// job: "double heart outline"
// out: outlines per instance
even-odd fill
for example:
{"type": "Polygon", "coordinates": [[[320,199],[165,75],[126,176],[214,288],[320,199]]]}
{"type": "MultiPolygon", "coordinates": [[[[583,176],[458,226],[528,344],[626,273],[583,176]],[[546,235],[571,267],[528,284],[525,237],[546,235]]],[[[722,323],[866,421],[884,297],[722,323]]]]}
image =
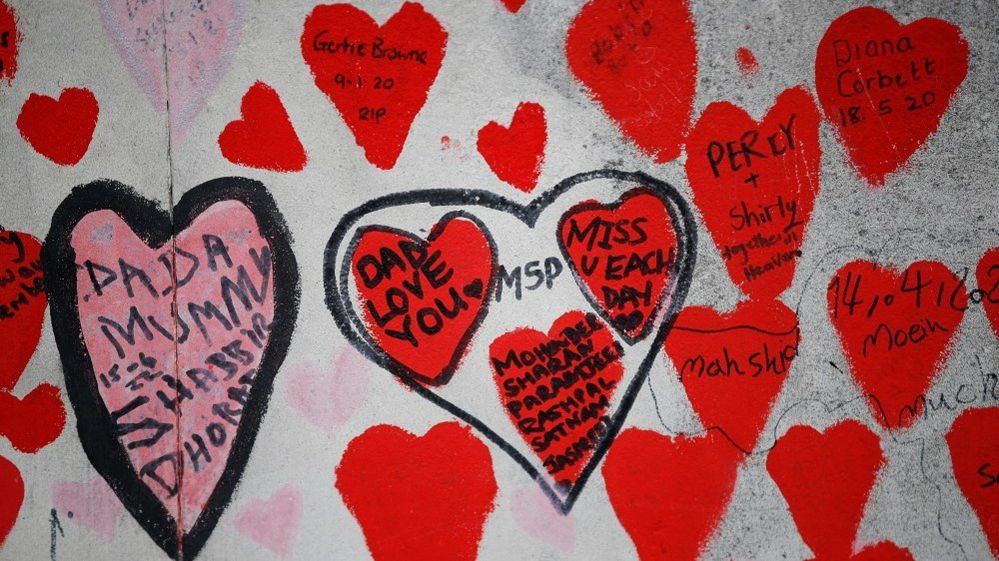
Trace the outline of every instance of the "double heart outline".
{"type": "MultiPolygon", "coordinates": [[[[688,292],[696,259],[697,236],[696,225],[688,203],[672,185],[641,172],[626,172],[608,168],[572,175],[524,206],[490,191],[471,189],[432,189],[403,192],[378,197],[347,212],[336,226],[326,246],[323,271],[326,303],[338,327],[349,343],[370,360],[396,377],[411,390],[474,428],[509,456],[536,481],[556,509],[563,514],[569,513],[594,470],[601,462],[620,430],[659,353],[688,292]],[[348,281],[353,248],[349,242],[339,267],[337,257],[349,231],[366,215],[387,208],[423,204],[433,207],[481,207],[510,214],[533,230],[540,215],[557,199],[576,185],[598,179],[606,179],[637,183],[664,202],[677,235],[677,248],[674,275],[663,294],[668,294],[672,284],[673,292],[650,348],[626,389],[608,427],[576,481],[562,498],[528,458],[480,419],[407,375],[406,370],[371,340],[364,322],[352,306],[348,281]]],[[[584,295],[587,290],[573,267],[569,267],[584,295]]],[[[476,331],[485,313],[468,330],[476,331]]],[[[495,269],[490,278],[497,277],[495,269]]]]}
{"type": "Polygon", "coordinates": [[[273,388],[273,380],[286,355],[297,318],[300,291],[298,267],[290,246],[291,236],[275,202],[262,183],[242,177],[223,177],[200,184],[181,197],[170,213],[122,183],[110,180],[99,180],[74,188],[55,211],[42,253],[53,330],[63,367],[67,392],[76,415],[78,436],[88,459],[113,490],[130,513],[161,549],[174,559],[194,559],[207,541],[230,500],[246,466],[273,388]],[[267,342],[223,472],[192,529],[186,533],[148,486],[139,478],[114,430],[115,423],[100,394],[97,379],[82,334],[77,297],[77,276],[76,255],[71,243],[73,231],[80,220],[94,211],[109,210],[118,215],[149,248],[159,250],[181,233],[212,204],[230,200],[242,203],[252,212],[260,232],[271,248],[274,310],[267,342]]]}

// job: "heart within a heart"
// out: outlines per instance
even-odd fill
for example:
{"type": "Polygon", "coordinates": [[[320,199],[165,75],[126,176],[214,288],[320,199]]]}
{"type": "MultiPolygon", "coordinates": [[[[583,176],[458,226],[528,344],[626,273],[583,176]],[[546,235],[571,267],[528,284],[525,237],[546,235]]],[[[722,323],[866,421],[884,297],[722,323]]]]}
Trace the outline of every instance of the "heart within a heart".
{"type": "Polygon", "coordinates": [[[262,185],[231,177],[194,188],[175,209],[176,224],[172,226],[167,215],[120,185],[97,183],[76,189],[57,211],[43,258],[55,275],[49,288],[56,334],[84,448],[91,461],[159,545],[172,556],[195,557],[226,506],[247,459],[270,392],[272,378],[286,350],[297,302],[297,277],[282,221],[262,185]]]}

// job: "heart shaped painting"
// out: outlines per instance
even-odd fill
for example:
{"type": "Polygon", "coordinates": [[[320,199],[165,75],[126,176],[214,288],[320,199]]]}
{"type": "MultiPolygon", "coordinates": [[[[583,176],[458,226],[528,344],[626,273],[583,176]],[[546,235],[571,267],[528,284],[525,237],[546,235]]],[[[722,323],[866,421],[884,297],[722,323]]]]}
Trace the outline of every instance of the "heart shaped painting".
{"type": "Polygon", "coordinates": [[[695,231],[688,205],[670,185],[643,174],[601,170],[570,177],[525,206],[487,191],[438,189],[387,195],[346,213],[327,244],[325,266],[326,302],[342,332],[356,348],[422,396],[481,432],[537,480],[555,507],[567,514],[620,429],[687,292],[694,262],[695,231]]]}
{"type": "Polygon", "coordinates": [[[84,452],[129,511],[164,551],[176,559],[195,559],[228,504],[245,467],[270,396],[273,379],[284,358],[295,323],[299,290],[298,272],[284,221],[263,184],[243,178],[221,178],[204,183],[183,195],[171,214],[119,182],[99,181],[75,188],[56,211],[42,254],[54,330],[84,452]]]}

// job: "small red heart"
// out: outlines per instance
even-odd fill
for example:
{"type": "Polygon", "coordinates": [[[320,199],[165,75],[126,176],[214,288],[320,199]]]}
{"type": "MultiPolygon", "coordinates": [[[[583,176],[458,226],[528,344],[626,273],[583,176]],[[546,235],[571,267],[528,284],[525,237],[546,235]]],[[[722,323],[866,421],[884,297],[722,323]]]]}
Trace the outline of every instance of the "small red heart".
{"type": "Polygon", "coordinates": [[[495,253],[492,240],[477,219],[463,213],[453,213],[444,217],[434,226],[426,240],[404,231],[381,226],[372,226],[358,230],[350,259],[366,326],[377,347],[409,376],[427,385],[444,385],[450,380],[486,311],[493,284],[495,253]]]}
{"type": "Polygon", "coordinates": [[[47,301],[44,290],[43,271],[40,259],[41,243],[35,238],[25,233],[0,230],[0,339],[3,343],[3,350],[0,354],[0,392],[10,392],[16,385],[35,350],[40,339],[47,301]]]}
{"type": "Polygon", "coordinates": [[[522,328],[503,334],[492,342],[489,349],[490,362],[501,400],[512,423],[542,461],[549,475],[557,481],[561,489],[569,489],[575,484],[597,445],[610,425],[610,405],[616,389],[624,374],[621,358],[623,351],[607,327],[595,314],[571,310],[558,318],[546,334],[531,328],[522,328]]]}
{"type": "Polygon", "coordinates": [[[883,186],[886,175],[899,169],[938,127],[940,121],[968,70],[968,45],[957,26],[936,18],[924,18],[902,27],[890,13],[872,7],[861,7],[843,14],[830,25],[818,46],[815,64],[816,90],[826,116],[836,129],[859,173],[872,185],[883,186]]]}
{"type": "Polygon", "coordinates": [[[544,108],[537,103],[523,102],[518,105],[509,127],[505,127],[494,121],[487,124],[478,131],[477,149],[494,173],[503,181],[524,192],[530,193],[536,186],[544,159],[547,139],[547,127],[544,108]]]}
{"type": "Polygon", "coordinates": [[[564,214],[558,226],[560,248],[580,287],[591,303],[622,337],[631,343],[641,340],[649,333],[656,315],[669,293],[668,289],[675,281],[677,233],[669,212],[660,198],[643,189],[635,189],[623,195],[616,203],[606,204],[595,201],[578,203],[564,214]]]}
{"type": "Polygon", "coordinates": [[[859,259],[843,266],[830,281],[827,294],[828,309],[831,321],[837,332],[854,379],[866,395],[874,418],[887,429],[896,430],[911,426],[925,411],[925,394],[948,358],[968,300],[964,282],[941,263],[932,261],[915,262],[904,271],[859,259]]]}
{"type": "Polygon", "coordinates": [[[680,147],[689,128],[696,85],[697,57],[694,22],[686,0],[663,0],[655,2],[623,2],[619,0],[592,0],[583,6],[568,30],[565,49],[570,69],[627,137],[631,138],[640,150],[662,164],[680,155],[680,147]]]}
{"type": "Polygon", "coordinates": [[[845,420],[828,428],[822,433],[811,427],[802,425],[794,426],[775,443],[767,458],[767,470],[783,495],[800,534],[817,559],[847,559],[851,556],[857,531],[876,477],[884,462],[880,441],[868,428],[854,420],[845,420]]]}
{"type": "Polygon", "coordinates": [[[951,456],[954,475],[958,485],[976,514],[987,538],[994,556],[999,559],[999,436],[996,432],[996,428],[999,424],[999,407],[966,410],[957,417],[946,436],[951,456]]]}
{"type": "Polygon", "coordinates": [[[869,545],[851,557],[851,561],[915,561],[912,553],[907,549],[901,547],[890,541],[883,541],[875,544],[869,545]]]}
{"type": "Polygon", "coordinates": [[[58,100],[48,96],[32,93],[24,104],[16,122],[21,135],[38,153],[60,165],[74,165],[81,160],[89,148],[97,123],[99,111],[97,100],[89,90],[84,88],[69,88],[62,91],[58,100]]]}
{"type": "Polygon", "coordinates": [[[743,455],[715,430],[696,437],[668,437],[649,430],[629,429],[619,435],[610,449],[602,470],[609,498],[616,515],[636,546],[639,558],[643,560],[697,561],[716,529],[730,501],[737,478],[737,467],[743,455]]]}
{"type": "Polygon", "coordinates": [[[807,90],[800,86],[782,92],[761,122],[757,122],[741,108],[728,102],[711,103],[698,120],[688,138],[686,168],[696,204],[724,260],[730,276],[745,294],[756,299],[775,299],[791,285],[819,186],[821,151],[819,140],[819,114],[807,90]]]}
{"type": "Polygon", "coordinates": [[[336,487],[361,527],[372,557],[378,561],[440,560],[445,561],[475,561],[487,516],[493,511],[497,488],[489,449],[466,428],[454,422],[435,425],[422,438],[392,425],[380,425],[370,428],[350,442],[336,471],[336,487]]]}
{"type": "Polygon", "coordinates": [[[16,465],[0,455],[0,549],[16,522],[24,496],[24,484],[20,472],[16,465]]]}
{"type": "Polygon", "coordinates": [[[448,35],[435,18],[418,3],[405,2],[398,12],[380,26],[365,12],[348,4],[317,5],[306,19],[301,38],[301,51],[314,76],[317,87],[329,97],[351,130],[369,162],[382,169],[391,169],[398,159],[414,119],[427,100],[429,89],[437,77],[445,52],[448,35]]]}
{"type": "Polygon", "coordinates": [[[999,245],[986,252],[979,261],[976,273],[978,288],[981,292],[981,301],[984,311],[990,322],[994,332],[999,338],[999,245]]]}
{"type": "Polygon", "coordinates": [[[514,13],[518,12],[521,7],[526,3],[526,0],[501,0],[502,3],[506,8],[509,12],[514,13]]]}
{"type": "Polygon", "coordinates": [[[59,389],[51,384],[40,384],[21,400],[6,392],[0,392],[0,435],[5,436],[16,450],[27,453],[35,453],[58,438],[65,425],[66,416],[59,389]]]}
{"type": "Polygon", "coordinates": [[[17,28],[17,21],[13,9],[2,0],[0,0],[0,81],[5,81],[9,85],[14,78],[17,68],[18,48],[21,36],[17,28]]]}
{"type": "Polygon", "coordinates": [[[665,341],[665,350],[676,368],[690,402],[705,427],[720,427],[739,448],[749,453],[753,450],[785,381],[797,352],[799,335],[797,315],[779,301],[766,302],[748,301],[739,304],[734,311],[722,314],[708,307],[689,307],[681,311],[665,341]]]}
{"type": "Polygon", "coordinates": [[[231,162],[252,167],[282,172],[301,171],[307,163],[307,156],[277,92],[267,84],[257,81],[243,96],[241,104],[242,119],[230,122],[219,136],[218,143],[224,157],[231,162]]]}

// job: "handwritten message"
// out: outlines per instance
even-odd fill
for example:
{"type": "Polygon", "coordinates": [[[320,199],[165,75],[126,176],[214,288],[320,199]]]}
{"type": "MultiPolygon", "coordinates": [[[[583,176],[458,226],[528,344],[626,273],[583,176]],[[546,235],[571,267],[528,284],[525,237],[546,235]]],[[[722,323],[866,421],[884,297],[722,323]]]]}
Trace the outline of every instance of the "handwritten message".
{"type": "Polygon", "coordinates": [[[41,243],[31,235],[0,229],[0,338],[4,343],[4,350],[0,355],[0,393],[12,390],[34,352],[40,338],[46,303],[42,267],[40,259],[41,243]]]}

